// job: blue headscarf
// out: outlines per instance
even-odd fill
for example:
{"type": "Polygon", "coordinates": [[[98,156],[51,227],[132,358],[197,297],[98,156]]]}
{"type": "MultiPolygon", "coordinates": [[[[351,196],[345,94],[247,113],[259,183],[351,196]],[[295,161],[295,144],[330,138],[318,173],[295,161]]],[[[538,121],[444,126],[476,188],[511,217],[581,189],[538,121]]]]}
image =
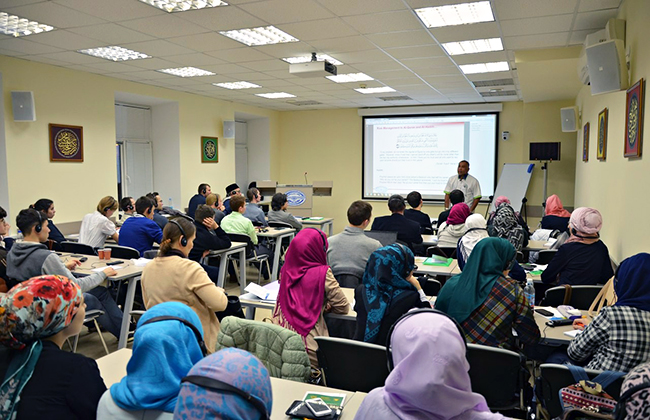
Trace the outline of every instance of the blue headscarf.
{"type": "MultiPolygon", "coordinates": [[[[234,348],[226,348],[205,358],[196,364],[187,375],[197,376],[214,379],[230,385],[249,394],[254,399],[262,403],[270,417],[272,406],[272,389],[268,371],[261,361],[253,355],[243,350],[234,348]]],[[[186,381],[182,386],[174,414],[174,420],[212,419],[231,420],[256,420],[262,418],[262,413],[249,402],[242,397],[230,392],[221,392],[205,388],[186,381]]]]}
{"type": "Polygon", "coordinates": [[[620,265],[617,271],[614,287],[617,297],[616,306],[628,306],[647,311],[650,311],[650,254],[646,253],[640,253],[624,260],[620,265]]]}
{"type": "Polygon", "coordinates": [[[394,299],[406,290],[416,291],[414,286],[405,279],[415,267],[413,252],[408,248],[399,244],[393,244],[380,248],[371,254],[368,260],[362,281],[365,288],[364,305],[367,312],[367,319],[363,341],[374,343],[379,332],[384,315],[394,299]]]}
{"type": "Polygon", "coordinates": [[[126,410],[138,410],[147,409],[173,412],[182,379],[187,374],[194,364],[204,357],[194,332],[180,321],[166,320],[143,325],[147,320],[161,316],[172,316],[182,318],[194,325],[203,337],[203,331],[200,320],[194,311],[186,305],[178,302],[164,302],[151,308],[140,318],[134,339],[133,352],[127,367],[127,375],[121,381],[110,388],[112,398],[119,407],[126,410]]]}

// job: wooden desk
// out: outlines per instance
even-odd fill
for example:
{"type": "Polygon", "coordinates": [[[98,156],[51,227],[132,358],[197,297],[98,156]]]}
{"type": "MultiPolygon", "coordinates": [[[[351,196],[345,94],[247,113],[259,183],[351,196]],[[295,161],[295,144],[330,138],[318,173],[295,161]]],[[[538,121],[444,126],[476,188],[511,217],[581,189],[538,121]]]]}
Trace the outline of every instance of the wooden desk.
{"type": "MultiPolygon", "coordinates": [[[[572,325],[556,327],[550,327],[545,324],[549,320],[536,312],[535,311],[534,317],[541,334],[542,342],[553,344],[568,345],[573,339],[573,338],[563,334],[565,332],[574,330],[572,325]]],[[[583,316],[587,317],[588,311],[582,311],[583,316]]]]}
{"type": "Polygon", "coordinates": [[[280,229],[272,227],[268,227],[266,232],[257,231],[257,236],[272,239],[274,243],[273,262],[272,267],[271,280],[279,280],[278,273],[280,262],[282,243],[285,237],[291,240],[295,235],[295,229],[280,229]]]}
{"type": "Polygon", "coordinates": [[[246,248],[247,244],[243,242],[232,242],[231,247],[219,250],[211,250],[206,259],[219,256],[221,259],[219,266],[219,270],[217,286],[223,288],[225,283],[225,277],[228,264],[228,256],[236,254],[239,254],[240,288],[241,293],[245,293],[244,289],[246,286],[246,248]]]}
{"type": "Polygon", "coordinates": [[[330,237],[333,235],[333,224],[334,218],[324,218],[319,220],[305,219],[301,220],[302,224],[308,226],[314,226],[321,230],[325,233],[325,229],[327,226],[327,236],[330,237]]]}

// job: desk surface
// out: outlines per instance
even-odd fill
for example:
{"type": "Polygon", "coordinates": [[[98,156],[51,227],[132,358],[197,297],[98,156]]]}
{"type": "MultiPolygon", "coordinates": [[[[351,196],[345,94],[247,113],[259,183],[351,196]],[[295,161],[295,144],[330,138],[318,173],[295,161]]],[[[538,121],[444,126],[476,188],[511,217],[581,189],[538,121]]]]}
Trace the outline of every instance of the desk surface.
{"type": "MultiPolygon", "coordinates": [[[[108,279],[116,281],[131,278],[140,275],[142,272],[144,267],[136,266],[133,261],[126,259],[111,258],[110,260],[100,260],[98,256],[82,255],[84,256],[74,258],[79,259],[86,256],[87,260],[73,270],[73,273],[77,272],[90,275],[94,273],[92,269],[106,267],[106,262],[110,262],[123,261],[123,263],[119,264],[122,268],[117,270],[117,275],[113,277],[109,277],[108,279]]],[[[72,255],[79,255],[81,254],[62,253],[60,257],[64,263],[70,259],[72,255]]]]}
{"type": "Polygon", "coordinates": [[[260,237],[275,238],[284,235],[295,233],[296,230],[292,228],[287,228],[281,229],[273,227],[266,227],[267,232],[262,232],[258,230],[256,232],[257,236],[260,237]]]}
{"type": "MultiPolygon", "coordinates": [[[[534,317],[541,334],[543,342],[554,344],[562,344],[567,345],[574,339],[564,334],[564,332],[571,331],[575,328],[571,325],[556,327],[550,327],[545,324],[549,320],[535,311],[534,317]]],[[[587,317],[587,311],[582,311],[583,316],[587,317]]]]}
{"type": "Polygon", "coordinates": [[[210,250],[210,251],[209,255],[213,255],[211,256],[222,254],[230,251],[234,251],[243,248],[247,247],[247,243],[243,242],[232,242],[230,247],[228,248],[221,249],[217,250],[210,250]]]}
{"type": "MultiPolygon", "coordinates": [[[[305,218],[301,219],[302,224],[315,225],[320,225],[331,222],[335,219],[331,218],[327,218],[323,217],[322,219],[315,220],[311,218],[305,218]]],[[[319,217],[317,216],[311,216],[314,217],[319,217]]]]}
{"type": "Polygon", "coordinates": [[[438,239],[437,235],[429,235],[423,234],[422,237],[424,246],[433,246],[437,245],[438,241],[438,239]]]}
{"type": "Polygon", "coordinates": [[[418,267],[415,271],[416,273],[434,275],[445,275],[449,276],[457,274],[460,274],[461,271],[458,267],[457,261],[455,258],[449,266],[439,266],[425,265],[424,262],[426,259],[426,257],[415,257],[415,263],[418,267]]]}
{"type": "Polygon", "coordinates": [[[549,250],[551,246],[544,246],[544,243],[545,245],[547,241],[542,241],[530,240],[527,246],[523,249],[528,251],[532,251],[549,250]]]}

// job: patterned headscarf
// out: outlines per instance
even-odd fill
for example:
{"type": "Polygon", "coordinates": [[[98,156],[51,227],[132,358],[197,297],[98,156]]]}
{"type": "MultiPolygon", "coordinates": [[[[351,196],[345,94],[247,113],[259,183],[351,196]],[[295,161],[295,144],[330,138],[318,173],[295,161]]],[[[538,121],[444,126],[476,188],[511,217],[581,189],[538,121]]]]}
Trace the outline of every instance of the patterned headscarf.
{"type": "MultiPolygon", "coordinates": [[[[644,388],[632,394],[623,407],[617,409],[625,409],[626,413],[625,420],[645,420],[650,418],[650,388],[644,388]]],[[[627,375],[621,387],[621,395],[635,386],[645,384],[650,385],[650,363],[644,363],[631,370],[627,375]]]]}
{"type": "Polygon", "coordinates": [[[575,209],[571,215],[569,223],[572,228],[576,230],[579,236],[576,236],[572,230],[571,237],[565,242],[581,242],[589,244],[599,241],[597,233],[602,229],[602,217],[599,211],[595,209],[586,207],[582,207],[575,209]]]}
{"type": "Polygon", "coordinates": [[[405,279],[415,267],[413,253],[408,247],[398,244],[392,244],[381,248],[370,254],[362,280],[365,290],[365,298],[363,303],[367,312],[367,320],[363,341],[374,343],[378,335],[384,315],[394,299],[406,290],[416,290],[414,286],[405,279]]]}
{"type": "Polygon", "coordinates": [[[13,357],[0,388],[0,419],[15,419],[20,394],[30,379],[40,356],[42,348],[41,339],[55,335],[69,325],[83,302],[83,295],[78,285],[62,276],[49,275],[32,278],[15,286],[0,300],[0,342],[6,346],[18,350],[13,357]]]}
{"type": "MultiPolygon", "coordinates": [[[[258,358],[243,350],[235,348],[226,348],[210,355],[197,363],[189,372],[187,376],[197,376],[213,379],[225,383],[249,394],[254,399],[262,403],[270,417],[272,406],[272,390],[269,374],[266,368],[258,358]]],[[[214,419],[231,420],[256,420],[265,417],[256,407],[241,396],[231,392],[222,392],[194,384],[190,382],[183,382],[174,413],[174,420],[214,419]]]]}
{"type": "Polygon", "coordinates": [[[492,222],[493,234],[497,237],[507,239],[512,244],[516,251],[521,251],[524,241],[524,233],[523,229],[519,224],[516,213],[510,205],[506,203],[502,203],[497,208],[492,222]]]}

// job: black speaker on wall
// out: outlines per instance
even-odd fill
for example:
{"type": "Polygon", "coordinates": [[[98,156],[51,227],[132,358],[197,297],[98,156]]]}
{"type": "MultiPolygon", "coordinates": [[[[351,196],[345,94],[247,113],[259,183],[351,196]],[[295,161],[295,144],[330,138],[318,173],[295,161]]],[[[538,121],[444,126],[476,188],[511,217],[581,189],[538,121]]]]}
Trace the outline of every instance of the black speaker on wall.
{"type": "Polygon", "coordinates": [[[534,161],[560,161],[561,142],[536,142],[534,143],[530,143],[529,160],[534,161]]]}

